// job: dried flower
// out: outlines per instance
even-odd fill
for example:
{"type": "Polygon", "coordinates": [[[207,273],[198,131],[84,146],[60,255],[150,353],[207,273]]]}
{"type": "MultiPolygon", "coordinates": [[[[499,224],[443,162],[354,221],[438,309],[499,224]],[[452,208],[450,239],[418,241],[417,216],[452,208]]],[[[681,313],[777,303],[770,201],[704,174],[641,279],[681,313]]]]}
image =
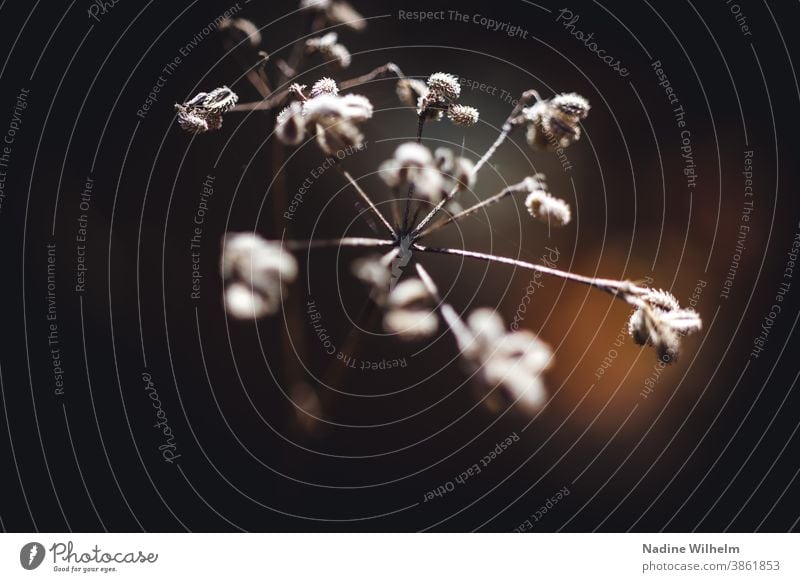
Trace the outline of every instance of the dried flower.
{"type": "Polygon", "coordinates": [[[473,365],[489,388],[499,387],[506,400],[511,403],[517,402],[530,412],[538,411],[546,402],[546,393],[541,375],[550,366],[552,359],[552,350],[534,334],[526,330],[506,332],[502,319],[494,310],[483,308],[475,311],[466,319],[470,334],[468,344],[466,335],[462,340],[461,349],[466,359],[473,365]]]}
{"type": "Polygon", "coordinates": [[[276,119],[276,135],[284,144],[295,146],[300,144],[304,138],[306,129],[303,114],[303,106],[298,102],[293,102],[279,113],[276,119]]]}
{"type": "Polygon", "coordinates": [[[235,318],[257,318],[277,313],[280,307],[281,298],[285,293],[285,285],[296,280],[298,269],[296,260],[277,243],[267,241],[255,234],[241,233],[229,237],[223,250],[221,265],[222,277],[226,284],[225,295],[226,308],[235,318]]]}
{"type": "Polygon", "coordinates": [[[184,130],[190,133],[203,133],[209,130],[209,126],[208,121],[193,111],[184,109],[182,106],[176,105],[178,125],[184,130]]]}
{"type": "Polygon", "coordinates": [[[337,154],[338,152],[360,147],[363,143],[364,136],[353,123],[347,120],[330,117],[318,120],[316,124],[316,132],[317,142],[319,146],[326,155],[331,156],[337,154]]]}
{"type": "Polygon", "coordinates": [[[311,98],[317,97],[324,94],[337,95],[339,94],[339,90],[335,81],[330,78],[326,77],[315,82],[311,89],[310,94],[311,98]]]}
{"type": "Polygon", "coordinates": [[[398,147],[393,157],[382,164],[379,169],[381,177],[387,185],[393,188],[401,188],[413,185],[413,196],[436,203],[444,197],[444,182],[441,173],[435,163],[431,152],[425,147],[413,142],[407,142],[398,147]]]}
{"type": "Polygon", "coordinates": [[[455,157],[452,150],[441,146],[434,151],[434,158],[436,166],[439,170],[445,182],[443,189],[448,192],[454,189],[458,192],[474,187],[476,179],[474,172],[475,165],[471,160],[461,157],[455,157]]]}
{"type": "Polygon", "coordinates": [[[300,4],[300,8],[304,10],[314,11],[325,17],[327,23],[335,25],[338,24],[344,24],[355,30],[360,31],[366,29],[366,20],[348,3],[343,0],[301,0],[300,4]]]}
{"type": "Polygon", "coordinates": [[[244,43],[248,44],[251,48],[258,48],[262,42],[262,36],[258,27],[250,21],[243,18],[225,18],[219,25],[219,29],[228,34],[233,43],[237,44],[244,43]]]}
{"type": "Polygon", "coordinates": [[[574,123],[581,121],[587,117],[589,112],[590,106],[587,100],[577,93],[565,93],[553,97],[550,101],[551,106],[558,111],[561,117],[574,123]]]}
{"type": "Polygon", "coordinates": [[[454,124],[467,127],[474,125],[479,121],[479,113],[477,109],[473,107],[458,104],[454,104],[448,110],[448,117],[454,124]]]}
{"type": "MultiPolygon", "coordinates": [[[[373,108],[371,103],[366,97],[351,94],[341,95],[331,91],[336,85],[331,79],[323,79],[314,84],[311,91],[312,97],[301,104],[295,102],[281,112],[277,120],[277,137],[290,146],[299,144],[305,136],[306,127],[314,126],[318,143],[326,155],[332,155],[339,151],[352,147],[359,147],[363,142],[363,136],[355,124],[372,118],[373,108]]],[[[302,97],[302,89],[298,88],[299,93],[302,97]]]]}
{"type": "Polygon", "coordinates": [[[564,201],[551,195],[543,189],[536,189],[529,193],[525,201],[525,204],[531,216],[549,224],[556,226],[564,226],[570,222],[571,218],[571,213],[569,205],[564,201]]]}
{"type": "Polygon", "coordinates": [[[351,57],[350,53],[345,46],[338,42],[338,34],[335,32],[330,32],[322,36],[309,39],[306,42],[307,52],[311,53],[318,52],[326,58],[332,60],[332,64],[340,68],[347,68],[351,63],[351,57]]]}
{"type": "Polygon", "coordinates": [[[633,301],[636,307],[628,322],[629,332],[638,345],[651,345],[655,347],[659,358],[668,363],[678,358],[681,337],[700,330],[703,326],[700,317],[694,310],[681,308],[676,298],[671,294],[662,290],[648,290],[633,301]]]}
{"type": "Polygon", "coordinates": [[[579,124],[588,114],[590,107],[586,99],[576,93],[560,94],[549,100],[541,100],[530,107],[523,109],[522,113],[524,120],[528,123],[527,140],[531,146],[545,150],[553,150],[559,148],[565,148],[581,138],[581,130],[579,124]]]}
{"type": "MultiPolygon", "coordinates": [[[[425,121],[440,120],[446,115],[455,125],[470,126],[480,121],[478,109],[458,103],[462,91],[457,76],[442,72],[431,74],[426,83],[406,77],[391,63],[347,84],[362,83],[388,72],[398,75],[397,96],[405,105],[418,108],[417,143],[403,143],[379,169],[382,180],[390,187],[407,195],[402,214],[398,207],[392,223],[341,163],[337,168],[377,221],[370,226],[386,230],[384,238],[346,237],[291,242],[293,250],[340,246],[391,249],[382,257],[355,261],[352,272],[370,287],[373,300],[384,309],[383,325],[386,331],[406,339],[427,338],[438,332],[440,314],[455,336],[465,360],[493,393],[536,412],[547,400],[541,376],[553,360],[550,348],[529,331],[508,332],[501,318],[491,309],[476,310],[463,322],[452,307],[442,302],[435,284],[419,261],[415,265],[420,278],[400,282],[404,268],[419,252],[455,256],[513,266],[591,286],[628,302],[636,308],[629,321],[630,332],[637,342],[655,345],[661,358],[677,356],[681,336],[701,329],[701,320],[695,311],[681,308],[670,293],[642,288],[630,282],[584,276],[513,258],[458,248],[438,248],[421,244],[421,240],[440,228],[518,194],[527,194],[526,206],[533,217],[557,225],[566,225],[572,216],[568,203],[549,194],[543,175],[534,175],[462,210],[455,198],[462,190],[474,188],[477,174],[515,129],[526,127],[530,144],[550,150],[570,145],[581,137],[581,123],[590,111],[587,100],[571,92],[542,101],[534,90],[524,92],[503,125],[499,135],[476,163],[439,147],[433,156],[421,143],[425,121]],[[419,220],[423,204],[410,202],[415,198],[430,201],[434,206],[419,220]],[[442,220],[442,210],[451,212],[442,220]]],[[[336,82],[327,77],[317,81],[306,95],[306,86],[296,83],[302,67],[279,61],[278,66],[290,84],[288,94],[294,100],[276,116],[276,136],[285,143],[297,145],[312,131],[324,153],[330,155],[364,142],[358,125],[373,117],[373,105],[361,95],[340,95],[336,82]]],[[[282,246],[253,235],[233,235],[223,251],[222,264],[227,312],[241,319],[277,313],[286,284],[297,278],[297,262],[282,246]]],[[[236,104],[237,96],[225,86],[176,106],[179,124],[188,131],[203,132],[220,127],[223,114],[236,104]]],[[[364,28],[363,19],[343,0],[301,0],[301,8],[315,13],[312,29],[345,22],[355,28],[364,28]]],[[[334,31],[305,41],[307,53],[320,53],[342,67],[350,64],[351,56],[334,31]]],[[[236,110],[269,109],[284,101],[286,93],[280,92],[261,101],[236,110]]],[[[252,43],[252,28],[243,22],[224,25],[252,43]]],[[[313,410],[319,401],[301,390],[313,410]]],[[[265,84],[249,79],[263,93],[265,84]]]]}
{"type": "Polygon", "coordinates": [[[425,96],[428,92],[427,85],[421,80],[410,78],[401,78],[397,84],[397,95],[401,102],[408,107],[416,108],[421,97],[425,96]]]}
{"type": "Polygon", "coordinates": [[[415,340],[430,337],[438,331],[438,318],[431,308],[431,297],[424,283],[418,279],[409,279],[400,283],[390,292],[387,302],[387,310],[383,321],[385,330],[389,333],[397,334],[402,340],[415,340]]]}
{"type": "Polygon", "coordinates": [[[219,129],[222,125],[222,116],[238,102],[238,96],[225,85],[208,93],[202,92],[183,104],[175,104],[175,109],[177,113],[178,122],[181,128],[192,133],[202,133],[206,131],[219,129]]]}
{"type": "Polygon", "coordinates": [[[398,95],[403,102],[408,102],[416,95],[417,115],[424,121],[440,121],[447,112],[448,117],[454,124],[467,127],[476,124],[479,118],[479,111],[475,108],[455,103],[461,92],[461,86],[457,77],[451,74],[439,72],[431,75],[423,89],[420,83],[409,79],[403,84],[398,83],[398,95]]]}
{"type": "Polygon", "coordinates": [[[453,175],[455,168],[455,157],[451,149],[444,147],[439,147],[434,152],[434,156],[436,164],[440,171],[442,173],[446,175],[453,175]]]}
{"type": "Polygon", "coordinates": [[[427,85],[430,91],[434,92],[446,102],[451,103],[455,101],[459,98],[461,91],[461,87],[457,77],[447,73],[438,72],[431,75],[427,81],[427,85]]]}

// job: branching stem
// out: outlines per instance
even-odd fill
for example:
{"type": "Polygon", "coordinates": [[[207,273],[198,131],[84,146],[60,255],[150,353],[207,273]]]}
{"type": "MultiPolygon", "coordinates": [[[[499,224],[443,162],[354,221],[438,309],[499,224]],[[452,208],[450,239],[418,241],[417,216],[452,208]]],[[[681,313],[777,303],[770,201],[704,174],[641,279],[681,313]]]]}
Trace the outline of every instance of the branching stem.
{"type": "MultiPolygon", "coordinates": [[[[475,176],[480,170],[492,157],[497,150],[509,136],[513,129],[519,125],[517,120],[522,109],[529,102],[533,99],[540,99],[539,93],[534,90],[528,90],[523,93],[520,99],[504,123],[500,135],[475,165],[469,177],[475,176]]],[[[456,185],[448,194],[429,214],[424,217],[412,232],[412,236],[416,237],[425,227],[442,209],[455,195],[458,191],[458,185],[456,185]]]]}

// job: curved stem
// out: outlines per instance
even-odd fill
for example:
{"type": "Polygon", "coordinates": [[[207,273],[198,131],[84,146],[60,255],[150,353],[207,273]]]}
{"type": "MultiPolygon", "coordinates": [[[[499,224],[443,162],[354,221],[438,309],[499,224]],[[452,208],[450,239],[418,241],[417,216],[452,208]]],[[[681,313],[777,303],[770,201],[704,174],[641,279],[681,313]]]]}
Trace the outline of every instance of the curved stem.
{"type": "Polygon", "coordinates": [[[392,73],[400,79],[406,78],[405,76],[398,66],[391,62],[389,62],[382,66],[377,68],[366,74],[361,76],[343,81],[339,85],[340,90],[345,90],[371,81],[381,77],[388,73],[392,73]]]}

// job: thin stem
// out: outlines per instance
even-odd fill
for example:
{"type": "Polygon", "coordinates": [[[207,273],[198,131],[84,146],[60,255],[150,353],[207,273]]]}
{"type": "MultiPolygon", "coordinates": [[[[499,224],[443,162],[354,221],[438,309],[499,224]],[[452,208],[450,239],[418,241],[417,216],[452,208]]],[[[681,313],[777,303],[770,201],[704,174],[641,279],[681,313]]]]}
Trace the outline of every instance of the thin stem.
{"type": "Polygon", "coordinates": [[[383,76],[388,73],[392,73],[402,80],[405,76],[398,66],[390,62],[382,66],[377,68],[370,72],[362,76],[343,81],[339,85],[340,90],[344,90],[367,83],[383,76]]]}
{"type": "MultiPolygon", "coordinates": [[[[504,123],[500,135],[475,165],[469,177],[476,176],[479,171],[491,158],[500,146],[508,137],[512,130],[518,126],[517,119],[523,107],[532,99],[540,99],[538,92],[534,90],[530,90],[524,92],[518,102],[504,123]]],[[[412,236],[415,236],[425,228],[425,227],[455,195],[458,191],[458,185],[456,185],[448,194],[429,214],[424,217],[412,232],[412,236]]]]}
{"type": "Polygon", "coordinates": [[[473,335],[450,304],[443,303],[436,286],[426,269],[421,264],[416,263],[416,269],[421,279],[435,300],[443,318],[455,336],[458,344],[462,350],[467,348],[474,340],[473,335]]]}
{"type": "Polygon", "coordinates": [[[445,220],[433,225],[418,235],[415,240],[421,239],[438,230],[448,224],[462,219],[474,213],[483,208],[498,202],[504,198],[516,193],[520,192],[520,185],[516,184],[508,187],[487,199],[480,202],[456,214],[451,216],[445,220]]]}
{"type": "Polygon", "coordinates": [[[634,303],[635,298],[649,290],[628,281],[589,277],[555,269],[541,265],[515,259],[483,253],[458,249],[426,247],[415,243],[412,248],[416,251],[463,256],[493,262],[511,265],[572,281],[582,283],[609,293],[624,300],[629,303],[634,303]]]}
{"type": "Polygon", "coordinates": [[[371,199],[366,193],[347,171],[341,165],[337,160],[335,165],[338,170],[349,182],[355,189],[374,214],[383,224],[394,240],[397,240],[397,235],[394,229],[388,221],[375,205],[371,199]]]}
{"type": "Polygon", "coordinates": [[[286,250],[295,251],[317,248],[346,247],[381,247],[394,245],[396,241],[385,239],[380,239],[360,237],[343,237],[345,238],[331,239],[293,240],[288,240],[283,243],[286,250]]]}
{"type": "MultiPolygon", "coordinates": [[[[290,91],[286,89],[264,97],[266,98],[260,101],[244,103],[239,104],[229,110],[229,113],[238,112],[244,112],[258,110],[268,110],[282,105],[290,91]]],[[[344,81],[338,85],[342,91],[368,82],[380,77],[388,72],[394,73],[399,78],[406,78],[401,70],[394,63],[387,63],[387,64],[377,68],[369,73],[362,76],[344,81]]]]}
{"type": "Polygon", "coordinates": [[[288,88],[279,92],[274,93],[267,98],[256,102],[250,102],[236,105],[227,112],[231,113],[273,109],[284,102],[289,93],[288,88]]]}
{"type": "MultiPolygon", "coordinates": [[[[402,226],[402,231],[405,232],[416,219],[419,210],[418,206],[416,211],[414,219],[409,223],[410,204],[413,197],[415,187],[413,181],[409,186],[405,202],[404,216],[402,226]]],[[[421,143],[423,135],[425,122],[424,111],[418,115],[418,123],[416,140],[417,144],[421,143]]]]}

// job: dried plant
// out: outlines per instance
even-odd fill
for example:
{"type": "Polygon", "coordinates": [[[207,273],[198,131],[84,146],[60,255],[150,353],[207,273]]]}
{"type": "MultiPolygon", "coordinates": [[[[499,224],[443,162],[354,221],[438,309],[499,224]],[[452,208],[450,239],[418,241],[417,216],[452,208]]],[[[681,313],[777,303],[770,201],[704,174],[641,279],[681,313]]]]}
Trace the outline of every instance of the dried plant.
{"type": "MultiPolygon", "coordinates": [[[[384,236],[271,242],[253,234],[228,235],[222,257],[226,310],[236,318],[256,318],[275,314],[299,268],[290,252],[322,247],[355,247],[367,250],[369,255],[353,262],[353,274],[371,289],[371,300],[383,310],[383,329],[406,341],[421,341],[435,334],[442,322],[452,332],[466,368],[481,384],[490,403],[517,403],[530,412],[538,411],[547,401],[542,375],[554,358],[550,348],[530,331],[508,332],[500,316],[491,309],[478,309],[463,320],[451,305],[443,301],[431,276],[418,261],[414,278],[402,272],[411,259],[430,254],[450,255],[512,266],[590,286],[627,303],[634,309],[629,321],[629,333],[638,343],[655,346],[660,358],[670,362],[678,356],[680,337],[701,329],[701,319],[694,310],[681,308],[673,295],[628,281],[589,277],[512,258],[463,249],[432,247],[422,243],[430,234],[505,199],[521,197],[531,216],[552,226],[565,227],[572,218],[568,203],[550,194],[543,175],[532,175],[464,209],[455,198],[462,192],[474,189],[478,174],[512,133],[522,129],[529,144],[542,152],[570,146],[581,138],[581,125],[591,109],[586,98],[571,92],[544,99],[534,90],[524,92],[489,149],[475,163],[442,147],[433,152],[422,144],[424,125],[448,117],[455,125],[469,127],[480,121],[478,109],[459,103],[461,87],[456,76],[441,72],[432,73],[425,81],[406,77],[392,62],[361,77],[338,82],[328,77],[319,79],[309,90],[295,80],[307,56],[318,53],[340,69],[349,66],[352,58],[335,31],[299,41],[288,62],[278,61],[278,89],[271,90],[267,75],[247,76],[263,99],[234,107],[238,97],[226,87],[202,94],[176,107],[178,124],[194,134],[220,128],[224,113],[255,110],[281,110],[276,116],[275,137],[287,146],[297,146],[311,135],[382,228],[384,236]],[[397,76],[397,98],[416,113],[418,122],[417,140],[400,145],[391,158],[380,165],[377,171],[395,201],[400,203],[390,220],[346,169],[342,151],[363,144],[362,125],[373,117],[373,106],[367,97],[342,91],[386,75],[397,76]],[[371,255],[377,247],[386,251],[381,257],[371,255]]],[[[313,15],[312,35],[328,25],[341,25],[360,31],[367,23],[347,2],[332,0],[302,0],[301,9],[313,15]]],[[[261,37],[257,27],[240,19],[225,26],[241,43],[252,43],[261,37]]]]}

